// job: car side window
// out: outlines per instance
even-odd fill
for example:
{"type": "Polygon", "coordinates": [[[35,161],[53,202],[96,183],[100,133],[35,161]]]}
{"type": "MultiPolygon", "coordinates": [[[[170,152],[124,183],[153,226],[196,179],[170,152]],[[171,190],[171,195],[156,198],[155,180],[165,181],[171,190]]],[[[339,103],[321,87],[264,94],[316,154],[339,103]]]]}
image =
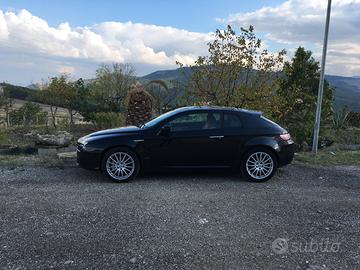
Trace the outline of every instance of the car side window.
{"type": "Polygon", "coordinates": [[[241,128],[242,126],[242,122],[239,116],[235,114],[229,114],[225,113],[224,116],[224,128],[228,129],[232,129],[241,128]]]}
{"type": "Polygon", "coordinates": [[[185,114],[174,119],[168,122],[168,124],[171,128],[171,132],[186,131],[193,131],[204,130],[219,129],[221,126],[221,113],[205,112],[195,112],[191,113],[185,114]]]}

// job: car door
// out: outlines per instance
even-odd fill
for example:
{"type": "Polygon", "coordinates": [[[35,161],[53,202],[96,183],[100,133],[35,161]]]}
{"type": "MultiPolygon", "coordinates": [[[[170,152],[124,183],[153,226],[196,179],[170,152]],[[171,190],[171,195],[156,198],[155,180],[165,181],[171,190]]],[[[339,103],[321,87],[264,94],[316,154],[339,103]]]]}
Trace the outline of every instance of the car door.
{"type": "Polygon", "coordinates": [[[221,112],[208,111],[192,111],[183,113],[167,122],[162,125],[170,128],[170,132],[164,135],[160,132],[154,140],[158,142],[152,144],[151,155],[152,159],[157,161],[161,166],[168,167],[188,167],[213,166],[222,165],[220,159],[222,148],[221,112]]]}
{"type": "Polygon", "coordinates": [[[248,135],[243,124],[243,121],[240,114],[235,112],[224,112],[223,117],[223,121],[222,132],[224,136],[223,141],[223,150],[226,151],[226,156],[224,156],[225,163],[229,164],[236,165],[236,162],[239,162],[241,154],[243,151],[245,142],[249,136],[248,135]]]}

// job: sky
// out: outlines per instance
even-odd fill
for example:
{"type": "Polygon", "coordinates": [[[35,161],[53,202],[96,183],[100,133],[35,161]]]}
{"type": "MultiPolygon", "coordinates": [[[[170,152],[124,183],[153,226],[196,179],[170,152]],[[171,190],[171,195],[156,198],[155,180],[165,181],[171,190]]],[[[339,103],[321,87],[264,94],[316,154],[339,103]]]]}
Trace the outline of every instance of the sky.
{"type": "MultiPolygon", "coordinates": [[[[284,47],[288,52],[288,60],[292,57],[296,47],[302,46],[313,51],[315,58],[319,60],[321,56],[327,0],[304,1],[300,0],[254,0],[250,1],[232,0],[171,0],[154,0],[150,1],[140,0],[105,0],[101,1],[65,0],[34,0],[30,1],[20,0],[0,0],[0,81],[23,85],[40,82],[63,73],[70,73],[73,77],[93,78],[97,67],[101,64],[114,62],[131,63],[135,68],[137,75],[143,75],[158,70],[177,68],[176,61],[191,65],[199,55],[207,55],[207,43],[213,41],[213,34],[216,29],[224,29],[228,23],[236,30],[253,24],[258,36],[263,39],[264,45],[269,51],[276,52],[284,47]]],[[[333,0],[329,40],[328,59],[326,69],[327,74],[350,76],[360,76],[360,0],[333,0]]]]}

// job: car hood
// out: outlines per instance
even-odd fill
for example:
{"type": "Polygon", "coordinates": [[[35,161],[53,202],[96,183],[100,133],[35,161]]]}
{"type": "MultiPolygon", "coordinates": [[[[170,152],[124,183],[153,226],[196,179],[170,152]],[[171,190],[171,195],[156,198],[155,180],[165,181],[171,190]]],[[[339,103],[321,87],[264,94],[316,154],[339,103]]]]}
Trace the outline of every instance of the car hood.
{"type": "Polygon", "coordinates": [[[92,137],[104,135],[120,134],[127,133],[132,133],[137,132],[141,129],[139,127],[133,126],[126,126],[128,127],[124,127],[109,129],[103,130],[92,133],[86,136],[88,137],[92,137]]]}
{"type": "Polygon", "coordinates": [[[118,135],[132,133],[137,133],[141,128],[134,126],[126,126],[128,127],[124,127],[109,129],[98,131],[87,135],[79,139],[78,142],[83,143],[90,140],[95,139],[98,137],[110,135],[115,135],[120,134],[118,135]]]}

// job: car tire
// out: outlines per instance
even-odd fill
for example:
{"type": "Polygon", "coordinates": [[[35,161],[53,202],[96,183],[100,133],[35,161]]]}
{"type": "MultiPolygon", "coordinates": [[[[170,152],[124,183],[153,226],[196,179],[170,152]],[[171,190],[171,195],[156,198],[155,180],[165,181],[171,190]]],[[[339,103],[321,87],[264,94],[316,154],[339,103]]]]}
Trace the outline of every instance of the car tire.
{"type": "Polygon", "coordinates": [[[276,171],[277,167],[277,159],[275,154],[269,149],[262,147],[256,147],[251,149],[243,156],[242,163],[242,172],[250,181],[255,182],[263,182],[268,180],[273,177],[276,171]]]}
{"type": "Polygon", "coordinates": [[[135,153],[129,149],[122,147],[118,147],[110,150],[105,154],[102,160],[101,167],[102,172],[110,179],[116,182],[127,182],[135,178],[138,174],[140,170],[140,163],[139,159],[135,153]]]}

